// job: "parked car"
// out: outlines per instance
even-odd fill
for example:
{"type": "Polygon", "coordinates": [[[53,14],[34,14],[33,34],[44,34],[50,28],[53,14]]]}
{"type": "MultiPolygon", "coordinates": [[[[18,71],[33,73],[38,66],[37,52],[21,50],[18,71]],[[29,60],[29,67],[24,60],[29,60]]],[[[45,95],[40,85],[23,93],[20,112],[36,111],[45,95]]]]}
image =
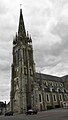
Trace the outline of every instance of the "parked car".
{"type": "Polygon", "coordinates": [[[6,112],[5,115],[6,116],[11,116],[12,115],[13,117],[13,112],[11,110],[10,112],[6,112]]]}
{"type": "Polygon", "coordinates": [[[37,114],[37,110],[35,110],[29,109],[26,113],[26,115],[30,114],[29,115],[33,114],[37,114]]]}

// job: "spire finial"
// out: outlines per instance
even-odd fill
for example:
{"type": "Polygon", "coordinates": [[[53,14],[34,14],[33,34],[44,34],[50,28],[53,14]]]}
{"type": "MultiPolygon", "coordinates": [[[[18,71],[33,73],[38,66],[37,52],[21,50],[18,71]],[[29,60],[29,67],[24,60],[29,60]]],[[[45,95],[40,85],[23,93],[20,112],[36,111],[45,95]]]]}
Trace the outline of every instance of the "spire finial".
{"type": "Polygon", "coordinates": [[[20,9],[22,9],[22,4],[20,4],[20,9]]]}
{"type": "Polygon", "coordinates": [[[29,34],[27,30],[27,37],[29,37],[29,34]]]}

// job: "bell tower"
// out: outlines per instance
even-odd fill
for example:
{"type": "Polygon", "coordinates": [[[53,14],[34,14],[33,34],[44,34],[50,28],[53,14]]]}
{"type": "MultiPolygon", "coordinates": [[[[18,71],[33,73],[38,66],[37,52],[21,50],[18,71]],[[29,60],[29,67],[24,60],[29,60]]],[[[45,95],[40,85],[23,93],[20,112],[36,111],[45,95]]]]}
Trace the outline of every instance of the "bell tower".
{"type": "Polygon", "coordinates": [[[28,30],[26,34],[26,32],[23,18],[22,9],[20,9],[20,14],[19,21],[18,32],[16,34],[14,39],[13,40],[13,58],[12,69],[11,84],[10,102],[11,104],[11,110],[14,112],[24,113],[26,110],[34,107],[34,98],[33,91],[34,87],[35,75],[35,65],[33,57],[33,51],[32,40],[31,36],[29,36],[28,30]]]}

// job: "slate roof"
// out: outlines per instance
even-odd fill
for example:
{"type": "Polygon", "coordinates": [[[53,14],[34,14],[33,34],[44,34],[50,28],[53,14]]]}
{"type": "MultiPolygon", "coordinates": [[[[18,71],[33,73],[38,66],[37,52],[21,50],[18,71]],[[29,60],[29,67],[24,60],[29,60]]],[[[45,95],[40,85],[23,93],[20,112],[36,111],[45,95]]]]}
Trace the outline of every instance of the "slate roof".
{"type": "Polygon", "coordinates": [[[64,81],[62,82],[68,82],[68,75],[66,75],[60,78],[64,81]]]}
{"type": "Polygon", "coordinates": [[[61,77],[54,76],[46,74],[38,73],[35,74],[36,79],[45,80],[54,81],[59,82],[63,82],[63,79],[62,81],[61,77]]]}

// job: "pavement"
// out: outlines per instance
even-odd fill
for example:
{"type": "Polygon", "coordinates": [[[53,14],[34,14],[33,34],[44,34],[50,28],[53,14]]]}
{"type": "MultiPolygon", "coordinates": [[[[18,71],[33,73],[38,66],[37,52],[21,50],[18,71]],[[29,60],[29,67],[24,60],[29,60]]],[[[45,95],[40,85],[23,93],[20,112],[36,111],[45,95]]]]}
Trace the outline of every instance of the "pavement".
{"type": "Polygon", "coordinates": [[[21,114],[10,116],[0,116],[0,120],[68,120],[68,109],[53,109],[51,110],[39,112],[38,113],[37,115],[29,115],[21,114]]]}

